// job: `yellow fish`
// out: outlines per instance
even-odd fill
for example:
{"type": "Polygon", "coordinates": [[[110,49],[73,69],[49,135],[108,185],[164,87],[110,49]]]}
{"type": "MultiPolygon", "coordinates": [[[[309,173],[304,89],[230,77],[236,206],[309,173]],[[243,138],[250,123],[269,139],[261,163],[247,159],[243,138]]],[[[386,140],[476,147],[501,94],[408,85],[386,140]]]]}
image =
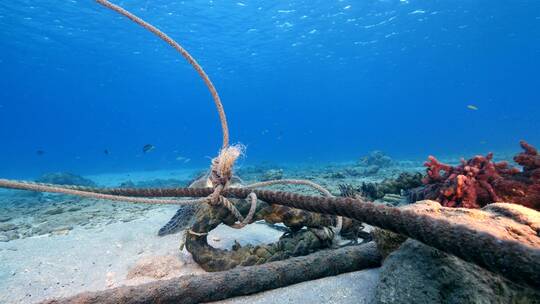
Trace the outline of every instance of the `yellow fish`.
{"type": "Polygon", "coordinates": [[[478,110],[478,107],[474,105],[467,105],[467,108],[471,110],[476,110],[474,111],[478,110]]]}

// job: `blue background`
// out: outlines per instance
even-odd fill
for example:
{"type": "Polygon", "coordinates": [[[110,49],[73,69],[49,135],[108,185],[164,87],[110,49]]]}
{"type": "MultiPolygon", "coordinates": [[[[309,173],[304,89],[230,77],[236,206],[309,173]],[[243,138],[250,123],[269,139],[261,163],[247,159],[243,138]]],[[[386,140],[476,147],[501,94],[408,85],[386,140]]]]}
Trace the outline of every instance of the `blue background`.
{"type": "MultiPolygon", "coordinates": [[[[157,26],[179,42],[200,62],[218,88],[229,119],[232,141],[244,143],[248,148],[245,163],[268,161],[280,163],[353,160],[373,149],[380,149],[397,158],[424,159],[430,154],[467,156],[488,151],[517,153],[519,138],[540,146],[540,76],[540,1],[489,1],[483,0],[427,1],[331,1],[327,0],[261,1],[250,0],[228,1],[134,1],[115,2],[157,26]],[[478,107],[477,111],[468,109],[467,104],[478,107]]],[[[82,174],[105,172],[205,166],[221,145],[221,131],[211,96],[195,72],[172,48],[137,25],[91,1],[18,0],[0,2],[0,175],[4,177],[28,177],[51,171],[69,170],[82,174]],[[152,153],[142,154],[142,146],[149,143],[157,147],[152,153]],[[179,156],[190,158],[190,163],[175,160],[179,156]]]]}

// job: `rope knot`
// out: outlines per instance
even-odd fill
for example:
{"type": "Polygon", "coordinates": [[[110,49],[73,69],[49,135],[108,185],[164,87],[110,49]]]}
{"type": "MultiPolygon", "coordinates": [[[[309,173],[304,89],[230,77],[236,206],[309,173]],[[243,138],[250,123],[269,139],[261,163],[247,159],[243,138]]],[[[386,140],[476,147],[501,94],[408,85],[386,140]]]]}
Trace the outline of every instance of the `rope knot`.
{"type": "Polygon", "coordinates": [[[233,173],[232,173],[234,164],[237,159],[242,155],[244,150],[244,146],[238,144],[221,149],[219,155],[211,161],[211,170],[209,178],[213,186],[216,188],[221,185],[224,189],[228,185],[232,177],[233,173]]]}

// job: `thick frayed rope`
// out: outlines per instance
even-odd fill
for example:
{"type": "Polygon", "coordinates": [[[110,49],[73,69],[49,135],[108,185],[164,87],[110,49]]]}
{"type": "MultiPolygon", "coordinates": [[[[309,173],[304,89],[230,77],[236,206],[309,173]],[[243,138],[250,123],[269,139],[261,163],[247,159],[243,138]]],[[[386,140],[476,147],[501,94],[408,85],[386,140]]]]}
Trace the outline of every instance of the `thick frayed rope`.
{"type": "Polygon", "coordinates": [[[0,187],[13,189],[34,191],[39,192],[48,192],[64,194],[96,199],[105,200],[127,202],[133,203],[156,204],[173,204],[177,205],[184,204],[188,204],[204,202],[208,200],[207,198],[189,200],[167,199],[156,199],[140,197],[132,197],[98,193],[65,188],[65,186],[59,185],[43,184],[23,181],[19,181],[0,179],[0,187]]]}
{"type": "Polygon", "coordinates": [[[209,179],[214,187],[221,185],[224,187],[228,186],[229,181],[231,180],[232,176],[233,167],[236,161],[240,156],[244,154],[245,148],[242,144],[236,144],[238,145],[229,146],[225,148],[221,149],[219,155],[211,160],[211,167],[209,179]]]}
{"type": "MultiPolygon", "coordinates": [[[[333,195],[326,189],[320,185],[311,181],[307,180],[287,179],[280,180],[273,180],[261,182],[254,183],[246,186],[245,188],[253,188],[266,187],[280,184],[285,185],[303,185],[308,186],[318,191],[322,194],[327,197],[333,197],[333,195]]],[[[343,224],[343,219],[341,216],[337,216],[336,226],[334,226],[334,232],[336,236],[340,234],[343,224]]]]}

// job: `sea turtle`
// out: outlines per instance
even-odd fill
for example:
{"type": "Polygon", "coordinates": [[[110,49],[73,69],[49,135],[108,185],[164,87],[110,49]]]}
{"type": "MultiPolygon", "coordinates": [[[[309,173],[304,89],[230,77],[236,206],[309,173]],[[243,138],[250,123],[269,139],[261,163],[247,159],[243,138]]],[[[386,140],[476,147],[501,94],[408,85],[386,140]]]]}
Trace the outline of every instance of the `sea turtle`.
{"type": "MultiPolygon", "coordinates": [[[[170,234],[176,233],[184,230],[190,227],[193,223],[195,215],[200,207],[200,203],[193,203],[191,204],[182,204],[179,208],[175,214],[158,232],[158,236],[164,236],[170,234]]],[[[201,174],[191,181],[188,187],[191,188],[200,188],[213,187],[208,177],[209,175],[206,171],[206,173],[201,174]]],[[[231,180],[231,186],[240,185],[242,180],[237,176],[233,176],[231,180]]]]}

